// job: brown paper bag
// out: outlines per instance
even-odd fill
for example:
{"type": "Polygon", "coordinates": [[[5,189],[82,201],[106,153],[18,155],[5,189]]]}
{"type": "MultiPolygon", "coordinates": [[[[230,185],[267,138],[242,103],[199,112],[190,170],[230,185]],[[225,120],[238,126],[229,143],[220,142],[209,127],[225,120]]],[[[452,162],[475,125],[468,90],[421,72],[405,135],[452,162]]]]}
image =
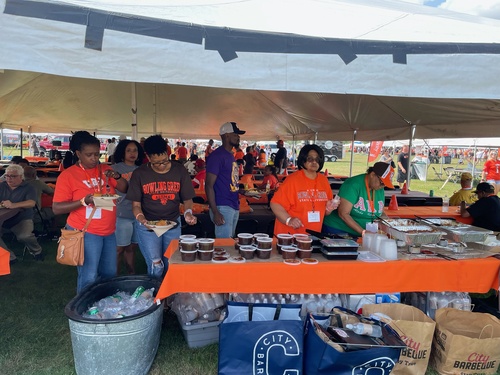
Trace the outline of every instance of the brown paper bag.
{"type": "Polygon", "coordinates": [[[495,374],[500,364],[500,320],[492,315],[485,313],[477,313],[449,308],[445,308],[436,310],[436,321],[437,325],[434,337],[433,348],[431,359],[431,366],[441,374],[459,374],[463,375],[476,374],[495,374]]]}
{"type": "Polygon", "coordinates": [[[363,306],[363,315],[367,316],[376,312],[382,313],[394,319],[388,324],[398,332],[401,338],[407,344],[407,349],[402,349],[399,360],[390,374],[403,375],[416,375],[425,374],[429,362],[436,323],[420,310],[412,306],[396,303],[387,303],[383,304],[368,304],[363,306]]]}

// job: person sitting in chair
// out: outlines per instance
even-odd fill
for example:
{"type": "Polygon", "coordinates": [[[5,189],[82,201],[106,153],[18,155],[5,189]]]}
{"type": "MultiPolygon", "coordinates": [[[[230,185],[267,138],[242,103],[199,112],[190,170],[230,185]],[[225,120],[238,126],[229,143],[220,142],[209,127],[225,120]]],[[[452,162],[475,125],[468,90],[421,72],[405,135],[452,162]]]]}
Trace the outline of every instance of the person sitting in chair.
{"type": "Polygon", "coordinates": [[[494,231],[500,231],[500,198],[494,193],[495,189],[494,186],[486,182],[482,182],[477,185],[475,192],[477,194],[478,200],[467,208],[464,201],[461,202],[460,207],[460,213],[462,217],[473,217],[473,225],[482,228],[494,231]]]}
{"type": "Polygon", "coordinates": [[[450,198],[449,204],[452,206],[458,206],[463,200],[468,205],[474,203],[477,199],[476,195],[472,189],[472,174],[467,172],[462,173],[460,182],[461,184],[461,189],[454,193],[450,198]]]}
{"type": "Polygon", "coordinates": [[[17,261],[15,254],[9,250],[1,237],[4,229],[8,229],[12,231],[16,237],[17,241],[24,243],[33,256],[35,260],[43,261],[44,257],[42,250],[33,232],[34,227],[33,220],[33,209],[36,203],[36,192],[34,188],[24,181],[24,169],[19,165],[9,165],[6,170],[5,174],[6,182],[0,184],[0,204],[3,208],[10,209],[21,209],[21,211],[13,217],[5,221],[0,229],[0,246],[10,252],[10,262],[13,263],[17,261]]]}

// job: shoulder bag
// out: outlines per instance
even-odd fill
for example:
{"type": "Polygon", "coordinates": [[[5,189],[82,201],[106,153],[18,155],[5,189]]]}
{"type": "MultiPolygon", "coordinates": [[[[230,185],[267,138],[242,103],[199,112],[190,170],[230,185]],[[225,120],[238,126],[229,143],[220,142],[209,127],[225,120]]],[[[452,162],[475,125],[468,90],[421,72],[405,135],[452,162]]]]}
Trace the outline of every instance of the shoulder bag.
{"type": "Polygon", "coordinates": [[[74,266],[81,266],[84,262],[84,234],[87,229],[96,210],[95,205],[84,227],[82,230],[73,230],[61,229],[61,235],[58,241],[58,246],[56,260],[59,264],[74,266]]]}

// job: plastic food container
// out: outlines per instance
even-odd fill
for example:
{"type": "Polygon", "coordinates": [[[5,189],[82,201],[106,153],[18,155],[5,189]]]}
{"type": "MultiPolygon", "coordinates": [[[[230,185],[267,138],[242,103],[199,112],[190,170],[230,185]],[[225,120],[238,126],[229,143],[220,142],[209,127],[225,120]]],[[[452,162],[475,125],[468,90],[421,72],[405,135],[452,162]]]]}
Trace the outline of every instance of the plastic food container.
{"type": "Polygon", "coordinates": [[[305,250],[298,248],[297,253],[298,258],[303,259],[312,257],[311,256],[312,252],[312,248],[308,250],[305,250]]]}
{"type": "Polygon", "coordinates": [[[198,249],[201,250],[214,250],[214,244],[215,240],[210,238],[202,238],[198,239],[198,249]]]}
{"type": "Polygon", "coordinates": [[[277,234],[278,244],[282,245],[283,246],[292,245],[293,243],[293,236],[289,234],[277,234]]]}
{"type": "Polygon", "coordinates": [[[356,260],[358,256],[358,252],[357,251],[351,252],[353,251],[329,251],[322,247],[321,252],[326,259],[331,260],[356,260]]]}
{"type": "Polygon", "coordinates": [[[196,240],[190,239],[185,239],[180,241],[181,250],[188,251],[196,251],[198,242],[196,240]]]}
{"type": "Polygon", "coordinates": [[[355,252],[359,249],[359,244],[353,240],[339,239],[323,239],[321,241],[323,248],[327,252],[355,252]]]}
{"type": "Polygon", "coordinates": [[[198,255],[199,260],[204,261],[208,261],[212,260],[213,254],[214,254],[214,250],[201,250],[199,249],[197,253],[198,255]]]}
{"type": "Polygon", "coordinates": [[[238,242],[241,248],[242,245],[252,245],[253,243],[253,234],[247,233],[241,233],[237,235],[238,239],[238,242]]]}
{"type": "Polygon", "coordinates": [[[281,247],[282,255],[283,259],[295,259],[296,257],[297,252],[297,248],[292,246],[283,246],[281,247]]]}
{"type": "Polygon", "coordinates": [[[266,237],[261,237],[257,238],[257,247],[260,249],[271,249],[272,247],[272,238],[266,237]]]}
{"type": "Polygon", "coordinates": [[[257,248],[255,252],[256,256],[260,259],[269,259],[271,254],[272,249],[271,248],[267,249],[257,248]]]}
{"type": "Polygon", "coordinates": [[[312,239],[310,238],[304,238],[300,237],[296,239],[297,243],[297,248],[301,250],[311,250],[312,248],[312,239]]]}
{"type": "Polygon", "coordinates": [[[240,255],[246,259],[253,259],[256,249],[254,246],[248,245],[244,245],[239,248],[240,255]]]}
{"type": "Polygon", "coordinates": [[[181,257],[182,261],[187,262],[192,262],[196,260],[197,250],[185,251],[187,250],[180,250],[181,254],[181,257]]]}

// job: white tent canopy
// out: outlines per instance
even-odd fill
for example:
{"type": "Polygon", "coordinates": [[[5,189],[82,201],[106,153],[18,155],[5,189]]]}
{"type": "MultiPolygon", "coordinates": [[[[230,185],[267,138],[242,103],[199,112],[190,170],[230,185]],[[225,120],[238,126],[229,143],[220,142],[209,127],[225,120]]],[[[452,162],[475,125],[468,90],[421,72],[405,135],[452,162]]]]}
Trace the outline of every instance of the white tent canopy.
{"type": "Polygon", "coordinates": [[[358,140],[408,138],[412,124],[416,126],[415,136],[421,138],[450,138],[500,135],[500,22],[392,0],[292,0],[285,2],[274,0],[223,1],[151,0],[138,2],[130,0],[50,1],[0,0],[0,106],[0,125],[5,128],[21,128],[34,132],[66,132],[83,129],[109,134],[123,134],[131,131],[131,83],[136,83],[139,134],[158,132],[170,137],[216,137],[220,123],[230,120],[238,122],[250,138],[284,138],[349,140],[355,131],[358,140]]]}

